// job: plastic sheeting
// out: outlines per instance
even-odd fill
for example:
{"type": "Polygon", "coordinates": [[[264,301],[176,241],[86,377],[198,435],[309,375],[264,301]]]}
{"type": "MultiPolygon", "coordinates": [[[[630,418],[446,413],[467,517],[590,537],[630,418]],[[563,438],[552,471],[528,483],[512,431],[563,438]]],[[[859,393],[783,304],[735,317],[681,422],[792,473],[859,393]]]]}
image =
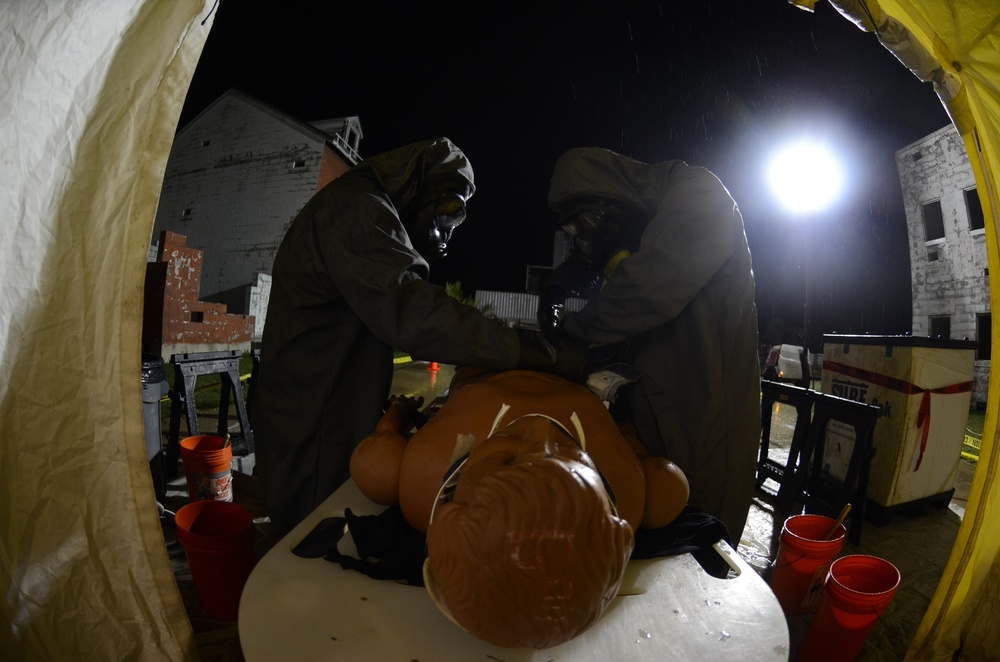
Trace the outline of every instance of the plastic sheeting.
{"type": "MultiPolygon", "coordinates": [[[[0,591],[0,656],[18,659],[178,659],[195,656],[190,628],[163,549],[143,440],[139,345],[143,267],[166,158],[186,91],[211,24],[212,0],[14,0],[0,14],[0,179],[0,283],[0,591]]],[[[1000,11],[995,0],[865,0],[869,13],[895,21],[882,40],[919,78],[932,80],[966,143],[986,215],[990,270],[1000,274],[997,174],[1000,143],[1000,11]]],[[[992,373],[986,429],[966,514],[944,576],[912,644],[910,659],[993,658],[1000,643],[994,630],[1000,588],[1000,490],[996,449],[1000,370],[992,373]]],[[[847,16],[865,26],[861,0],[837,0],[847,16]]],[[[1000,325],[994,325],[993,344],[1000,347],[1000,325]]]]}
{"type": "Polygon", "coordinates": [[[5,3],[0,16],[0,270],[0,566],[0,659],[57,660],[195,659],[191,627],[165,552],[145,450],[141,389],[140,333],[144,264],[167,156],[188,86],[211,25],[211,0],[24,0],[5,3]]]}

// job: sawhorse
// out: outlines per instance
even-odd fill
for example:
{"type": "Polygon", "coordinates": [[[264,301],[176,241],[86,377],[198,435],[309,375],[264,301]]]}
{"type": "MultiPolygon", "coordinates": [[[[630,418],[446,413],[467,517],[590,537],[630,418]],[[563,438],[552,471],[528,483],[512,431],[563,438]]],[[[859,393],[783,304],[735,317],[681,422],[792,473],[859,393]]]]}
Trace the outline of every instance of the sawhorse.
{"type": "Polygon", "coordinates": [[[198,377],[216,374],[220,375],[220,397],[217,434],[221,437],[227,435],[231,394],[236,408],[241,437],[233,440],[233,456],[244,456],[254,453],[254,440],[245,402],[240,377],[240,360],[243,353],[239,350],[222,351],[171,355],[171,362],[174,367],[174,381],[171,397],[170,420],[167,443],[165,451],[166,470],[171,477],[176,475],[180,449],[180,418],[184,414],[189,436],[199,435],[199,427],[194,394],[198,377]]]}
{"type": "Polygon", "coordinates": [[[787,384],[762,379],[761,441],[757,471],[756,488],[775,497],[777,511],[792,514],[799,503],[809,512],[836,517],[847,503],[851,504],[849,536],[854,544],[859,544],[866,506],[870,466],[874,450],[874,429],[881,411],[878,407],[787,384]],[[842,482],[832,479],[824,473],[824,452],[830,421],[836,421],[853,429],[854,437],[848,468],[842,482]],[[796,421],[787,459],[783,464],[769,457],[773,408],[776,403],[796,409],[796,421]],[[763,485],[768,478],[780,484],[778,490],[773,494],[763,485]]]}

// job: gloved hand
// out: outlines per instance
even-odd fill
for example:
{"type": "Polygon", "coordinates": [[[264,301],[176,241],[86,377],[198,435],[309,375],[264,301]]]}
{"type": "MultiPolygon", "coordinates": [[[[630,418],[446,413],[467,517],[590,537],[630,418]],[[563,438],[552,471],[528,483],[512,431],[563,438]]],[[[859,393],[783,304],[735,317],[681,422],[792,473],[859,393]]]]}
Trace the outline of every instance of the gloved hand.
{"type": "Polygon", "coordinates": [[[519,328],[517,332],[520,344],[520,354],[517,369],[544,371],[551,371],[556,361],[556,347],[546,339],[542,333],[534,330],[519,328]]]}
{"type": "Polygon", "coordinates": [[[587,296],[601,282],[601,274],[585,257],[574,251],[568,258],[545,277],[541,284],[539,294],[539,306],[536,315],[540,330],[548,336],[555,332],[564,312],[564,302],[568,296],[587,296]]]}
{"type": "Polygon", "coordinates": [[[551,371],[567,380],[583,384],[592,370],[589,351],[587,343],[571,338],[563,333],[558,333],[548,339],[555,346],[556,354],[555,363],[551,371]]]}
{"type": "Polygon", "coordinates": [[[517,329],[521,345],[520,358],[517,368],[554,373],[566,379],[580,383],[584,382],[589,372],[589,355],[586,344],[560,333],[549,339],[539,332],[526,329],[517,329]]]}

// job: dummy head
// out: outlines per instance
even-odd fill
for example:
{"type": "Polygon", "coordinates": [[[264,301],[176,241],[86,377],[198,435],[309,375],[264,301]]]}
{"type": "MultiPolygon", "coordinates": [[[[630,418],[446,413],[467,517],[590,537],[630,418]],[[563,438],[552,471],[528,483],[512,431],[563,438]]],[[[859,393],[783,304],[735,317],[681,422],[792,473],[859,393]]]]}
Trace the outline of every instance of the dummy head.
{"type": "Polygon", "coordinates": [[[456,624],[482,639],[497,646],[546,648],[568,641],[593,625],[616,594],[634,542],[632,528],[616,515],[601,478],[590,459],[563,430],[544,417],[524,417],[475,447],[460,472],[451,500],[437,505],[427,532],[427,586],[438,605],[456,624]]]}

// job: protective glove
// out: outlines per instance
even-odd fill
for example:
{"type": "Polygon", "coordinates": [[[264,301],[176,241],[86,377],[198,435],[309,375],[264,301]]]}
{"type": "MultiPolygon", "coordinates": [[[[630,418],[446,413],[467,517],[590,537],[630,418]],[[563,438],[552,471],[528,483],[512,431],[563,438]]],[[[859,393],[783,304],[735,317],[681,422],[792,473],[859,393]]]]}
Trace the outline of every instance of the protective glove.
{"type": "Polygon", "coordinates": [[[564,304],[567,297],[574,296],[589,296],[601,281],[601,273],[583,256],[574,250],[569,257],[542,280],[539,293],[539,304],[536,316],[540,330],[548,336],[555,332],[564,313],[564,304]]]}
{"type": "Polygon", "coordinates": [[[518,328],[517,332],[520,344],[520,354],[516,369],[544,371],[551,372],[556,362],[556,347],[540,332],[528,329],[518,328]]]}
{"type": "Polygon", "coordinates": [[[591,362],[587,343],[571,338],[563,333],[558,333],[548,339],[554,345],[556,352],[556,357],[554,365],[551,371],[567,380],[583,384],[591,371],[591,362]]]}
{"type": "Polygon", "coordinates": [[[585,343],[568,337],[564,334],[559,334],[550,339],[539,332],[526,329],[518,329],[520,344],[520,357],[517,369],[533,370],[553,373],[571,381],[583,383],[589,373],[589,354],[585,343]]]}

